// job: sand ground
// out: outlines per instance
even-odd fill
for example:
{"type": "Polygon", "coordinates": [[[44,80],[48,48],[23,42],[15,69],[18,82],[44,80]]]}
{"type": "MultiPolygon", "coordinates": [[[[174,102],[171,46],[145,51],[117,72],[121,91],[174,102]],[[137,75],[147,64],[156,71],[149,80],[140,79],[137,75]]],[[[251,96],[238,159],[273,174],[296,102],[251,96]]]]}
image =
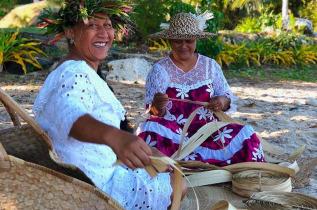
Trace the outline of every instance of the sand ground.
{"type": "MultiPolygon", "coordinates": [[[[297,82],[278,82],[274,83],[264,82],[260,83],[244,82],[237,79],[228,80],[234,94],[239,97],[237,101],[238,110],[231,116],[237,120],[252,125],[260,137],[272,144],[291,153],[297,148],[305,144],[307,145],[302,155],[303,157],[312,158],[316,158],[317,154],[317,107],[305,104],[306,99],[309,97],[317,98],[317,84],[313,83],[297,82]],[[297,100],[303,105],[298,105],[293,104],[297,100]]],[[[9,94],[32,116],[31,112],[35,98],[44,81],[48,74],[48,71],[39,71],[20,76],[8,74],[3,71],[0,75],[0,87],[9,94]]],[[[144,85],[139,85],[108,82],[115,89],[115,94],[124,106],[127,112],[127,117],[135,128],[146,119],[140,116],[144,111],[143,99],[144,95],[144,85]]],[[[315,168],[309,185],[298,189],[294,189],[294,191],[317,197],[317,168],[315,168]]],[[[0,103],[0,129],[9,128],[12,123],[4,107],[0,103]]]]}

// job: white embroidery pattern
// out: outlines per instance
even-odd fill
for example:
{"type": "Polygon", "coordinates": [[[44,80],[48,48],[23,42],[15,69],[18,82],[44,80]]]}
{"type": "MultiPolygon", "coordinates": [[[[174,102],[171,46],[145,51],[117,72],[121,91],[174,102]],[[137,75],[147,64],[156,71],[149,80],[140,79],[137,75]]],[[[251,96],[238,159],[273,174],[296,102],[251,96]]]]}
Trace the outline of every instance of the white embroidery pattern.
{"type": "Polygon", "coordinates": [[[212,84],[207,84],[208,88],[205,90],[210,93],[210,99],[212,97],[214,93],[214,88],[213,90],[212,84]]]}
{"type": "Polygon", "coordinates": [[[187,98],[190,96],[187,94],[188,92],[189,91],[182,88],[179,88],[175,90],[179,92],[176,96],[177,97],[181,97],[181,99],[184,99],[186,97],[187,98]]]}
{"type": "Polygon", "coordinates": [[[184,160],[186,161],[191,160],[196,160],[194,159],[198,156],[195,154],[190,154],[192,155],[188,155],[187,158],[186,156],[184,160]]]}
{"type": "Polygon", "coordinates": [[[181,124],[185,124],[187,120],[186,118],[182,118],[185,116],[182,114],[177,118],[177,123],[181,125],[181,124]]]}
{"type": "Polygon", "coordinates": [[[253,149],[257,152],[252,152],[253,156],[252,160],[257,161],[258,159],[262,159],[263,156],[264,158],[263,148],[262,150],[262,145],[260,144],[258,149],[256,148],[253,149]]]}
{"type": "MultiPolygon", "coordinates": [[[[182,135],[183,131],[181,128],[178,128],[176,131],[177,134],[182,135]]],[[[187,131],[184,138],[184,142],[185,141],[189,139],[187,131]]]]}
{"type": "Polygon", "coordinates": [[[213,141],[219,141],[217,140],[221,139],[221,142],[224,143],[225,143],[224,137],[225,138],[231,139],[233,137],[229,134],[234,130],[232,129],[228,129],[228,131],[226,126],[221,133],[222,134],[219,134],[215,137],[213,141]]]}
{"type": "Polygon", "coordinates": [[[157,142],[156,141],[152,141],[151,143],[151,137],[149,134],[146,139],[146,144],[148,144],[150,146],[154,147],[155,146],[157,142]]]}
{"type": "Polygon", "coordinates": [[[169,101],[167,104],[166,108],[166,112],[164,116],[164,119],[170,121],[175,121],[176,119],[175,115],[172,115],[169,110],[172,108],[172,101],[169,101]]]}
{"type": "Polygon", "coordinates": [[[199,109],[197,113],[199,116],[199,120],[203,120],[202,119],[206,120],[207,117],[210,117],[210,113],[209,110],[203,107],[200,108],[202,109],[199,109]]]}

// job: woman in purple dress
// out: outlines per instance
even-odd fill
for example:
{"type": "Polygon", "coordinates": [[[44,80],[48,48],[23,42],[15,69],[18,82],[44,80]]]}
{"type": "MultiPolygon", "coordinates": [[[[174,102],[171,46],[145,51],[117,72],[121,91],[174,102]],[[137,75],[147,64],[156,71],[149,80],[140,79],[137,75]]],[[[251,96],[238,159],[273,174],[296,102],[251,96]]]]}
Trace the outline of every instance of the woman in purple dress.
{"type": "MultiPolygon", "coordinates": [[[[218,118],[212,112],[224,111],[229,112],[235,111],[236,107],[233,103],[236,100],[224,76],[220,66],[212,59],[199,54],[195,53],[196,43],[196,39],[213,36],[214,34],[203,32],[206,20],[213,17],[210,13],[206,12],[199,16],[188,13],[180,13],[172,17],[169,29],[152,35],[153,38],[159,38],[168,39],[172,49],[172,53],[155,64],[149,71],[146,82],[146,88],[145,101],[147,109],[150,111],[151,117],[145,123],[141,124],[136,132],[137,135],[145,140],[147,144],[155,147],[167,156],[172,156],[178,149],[184,125],[191,113],[198,108],[201,107],[189,127],[185,136],[185,142],[203,126],[208,123],[218,118]],[[180,99],[185,99],[193,101],[208,102],[206,106],[180,101],[180,99]]],[[[211,136],[189,155],[184,158],[184,160],[195,160],[219,166],[224,166],[231,164],[242,162],[264,162],[264,156],[261,144],[252,127],[248,125],[241,125],[232,123],[220,128],[221,135],[216,131],[211,136]]]]}

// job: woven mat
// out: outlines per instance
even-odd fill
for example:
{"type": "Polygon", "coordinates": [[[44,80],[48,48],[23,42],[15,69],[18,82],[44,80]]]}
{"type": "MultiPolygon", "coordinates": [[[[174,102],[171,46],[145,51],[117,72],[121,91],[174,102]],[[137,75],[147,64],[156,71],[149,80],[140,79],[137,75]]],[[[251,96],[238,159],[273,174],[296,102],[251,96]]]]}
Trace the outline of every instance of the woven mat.
{"type": "Polygon", "coordinates": [[[4,150],[0,143],[0,209],[96,209],[119,210],[123,209],[120,205],[107,194],[98,189],[93,186],[73,178],[32,163],[29,163],[17,158],[5,155],[4,150]]]}
{"type": "MultiPolygon", "coordinates": [[[[231,204],[237,208],[247,208],[246,204],[241,201],[246,200],[246,198],[242,197],[239,196],[233,193],[231,189],[231,184],[221,184],[205,186],[197,187],[194,188],[195,191],[199,200],[199,205],[200,209],[204,210],[205,209],[211,209],[212,206],[216,203],[221,200],[226,200],[230,202],[231,204]]],[[[184,210],[190,210],[197,209],[196,200],[193,189],[189,187],[188,186],[188,191],[184,199],[181,203],[181,209],[184,210]]]]}

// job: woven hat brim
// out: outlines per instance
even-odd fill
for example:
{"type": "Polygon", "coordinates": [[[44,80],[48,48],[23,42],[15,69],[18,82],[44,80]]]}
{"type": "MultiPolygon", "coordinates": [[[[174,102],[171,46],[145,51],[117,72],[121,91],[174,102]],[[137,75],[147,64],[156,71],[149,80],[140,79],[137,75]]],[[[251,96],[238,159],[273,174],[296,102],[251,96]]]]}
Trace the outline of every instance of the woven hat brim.
{"type": "Polygon", "coordinates": [[[169,32],[171,31],[166,30],[164,31],[159,32],[149,35],[150,38],[154,38],[171,39],[195,39],[206,38],[214,36],[218,35],[217,34],[206,32],[201,32],[193,34],[173,34],[169,32]]]}

